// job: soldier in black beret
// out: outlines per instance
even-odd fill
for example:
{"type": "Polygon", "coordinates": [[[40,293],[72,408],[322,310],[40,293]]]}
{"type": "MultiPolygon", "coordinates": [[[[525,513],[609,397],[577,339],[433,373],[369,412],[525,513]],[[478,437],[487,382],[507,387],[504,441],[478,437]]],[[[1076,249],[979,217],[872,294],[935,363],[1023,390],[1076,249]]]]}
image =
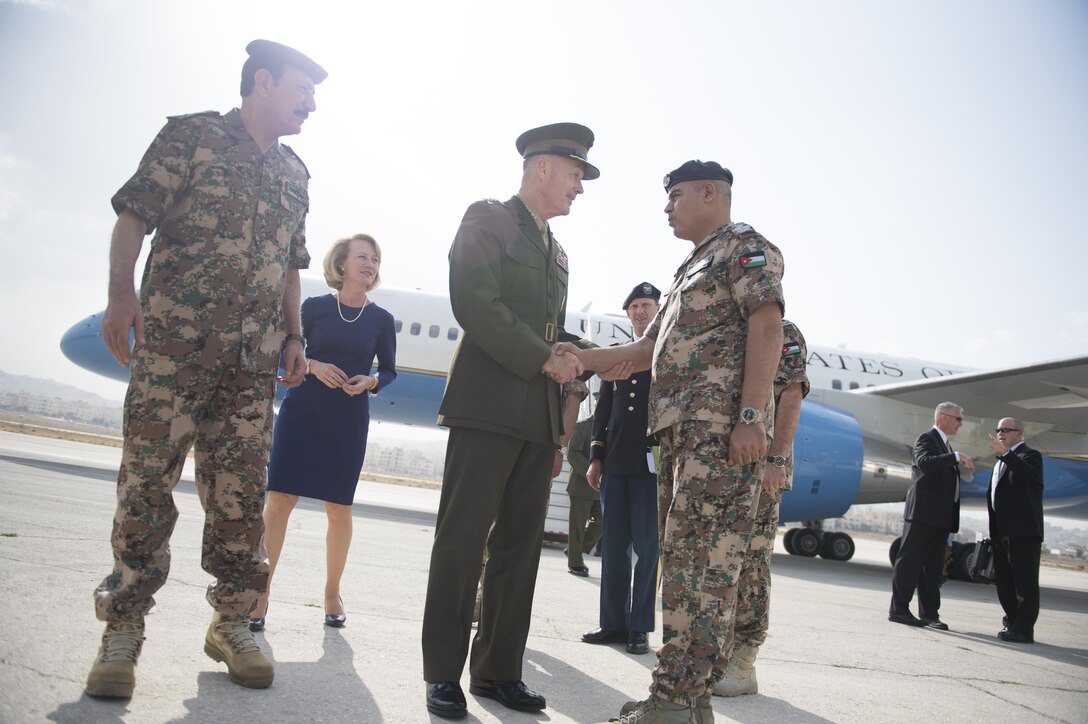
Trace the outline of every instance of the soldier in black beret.
{"type": "MultiPolygon", "coordinates": [[[[782,348],[784,298],[781,285],[784,263],[781,251],[749,225],[731,220],[732,173],[716,162],[688,161],[664,177],[668,199],[664,211],[675,236],[694,245],[677,271],[664,304],[641,338],[618,347],[569,352],[579,355],[586,370],[604,370],[626,360],[636,371],[652,366],[653,382],[647,426],[660,442],[658,502],[662,560],[662,643],[652,678],[650,698],[624,705],[620,721],[644,724],[714,720],[711,704],[713,665],[733,633],[737,587],[712,584],[723,571],[740,571],[751,541],[769,442],[774,432],[773,384],[782,348]]],[[[610,506],[603,504],[606,530],[610,506]]]]}
{"type": "MultiPolygon", "coordinates": [[[[586,478],[591,486],[600,490],[603,517],[599,628],[583,633],[582,641],[594,644],[621,643],[632,654],[646,654],[649,650],[647,633],[655,630],[655,609],[659,547],[657,503],[657,482],[651,449],[656,441],[646,433],[651,373],[646,370],[632,374],[628,379],[602,383],[593,422],[590,463],[586,478]],[[631,552],[638,558],[633,566],[631,552]]],[[[641,337],[658,310],[661,291],[648,282],[642,282],[634,287],[624,300],[623,308],[631,322],[634,337],[641,337]]]]}

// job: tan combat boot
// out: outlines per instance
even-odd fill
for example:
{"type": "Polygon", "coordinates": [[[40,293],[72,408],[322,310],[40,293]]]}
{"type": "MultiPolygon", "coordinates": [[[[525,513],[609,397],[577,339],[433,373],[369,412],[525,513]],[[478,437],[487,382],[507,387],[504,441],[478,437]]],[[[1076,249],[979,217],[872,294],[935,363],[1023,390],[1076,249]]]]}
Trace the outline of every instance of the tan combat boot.
{"type": "Polygon", "coordinates": [[[746,646],[739,646],[734,648],[721,680],[715,683],[712,688],[713,694],[717,696],[732,697],[749,694],[757,694],[758,688],[755,668],[755,661],[758,651],[758,647],[746,646]]]}
{"type": "Polygon", "coordinates": [[[142,648],[144,628],[143,623],[119,622],[107,623],[97,657],[88,675],[85,691],[89,696],[120,698],[131,698],[136,681],[135,677],[136,663],[142,648]]]}
{"type": "Polygon", "coordinates": [[[698,724],[695,707],[676,704],[651,695],[648,699],[637,702],[627,702],[621,708],[622,715],[618,718],[609,719],[610,722],[620,722],[624,724],[698,724]]]}
{"type": "Polygon", "coordinates": [[[266,657],[255,642],[246,617],[228,620],[216,611],[207,632],[204,649],[205,653],[213,660],[226,663],[231,680],[240,685],[249,688],[265,688],[271,685],[274,677],[273,664],[266,657]]]}

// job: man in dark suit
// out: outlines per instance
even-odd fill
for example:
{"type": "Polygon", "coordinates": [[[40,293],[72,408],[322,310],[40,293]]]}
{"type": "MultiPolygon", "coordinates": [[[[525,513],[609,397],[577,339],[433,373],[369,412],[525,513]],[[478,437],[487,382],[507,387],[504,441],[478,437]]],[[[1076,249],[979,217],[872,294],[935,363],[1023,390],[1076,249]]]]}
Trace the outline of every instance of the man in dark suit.
{"type": "MultiPolygon", "coordinates": [[[[589,484],[600,490],[604,518],[599,627],[583,634],[583,642],[595,644],[625,643],[628,653],[645,654],[649,652],[648,632],[655,630],[655,608],[660,550],[658,523],[657,479],[651,451],[657,440],[647,434],[651,372],[647,370],[633,374],[625,380],[602,384],[599,400],[594,415],[591,461],[587,477],[589,484]],[[632,567],[632,553],[636,559],[632,567]]],[[[661,291],[648,282],[641,282],[631,291],[624,302],[623,308],[632,324],[634,338],[640,338],[658,311],[661,291]]]]}
{"type": "Polygon", "coordinates": [[[907,494],[904,516],[904,530],[899,550],[893,569],[892,596],[888,620],[903,624],[949,630],[939,617],[941,579],[948,536],[959,529],[960,489],[960,465],[973,472],[973,459],[953,450],[948,441],[963,425],[963,407],[951,402],[942,402],[935,410],[934,427],[919,436],[913,448],[912,482],[907,494]],[[916,587],[918,592],[919,614],[917,619],[908,609],[916,587]]]}
{"type": "Polygon", "coordinates": [[[1019,643],[1034,643],[1033,629],[1039,613],[1039,571],[1041,547],[1043,536],[1043,463],[1041,454],[1024,443],[1023,424],[1017,418],[1002,418],[991,437],[991,447],[997,455],[998,460],[993,471],[987,497],[990,537],[994,547],[994,568],[999,599],[1005,614],[1005,626],[997,635],[1002,640],[1019,643]]]}
{"type": "Polygon", "coordinates": [[[554,458],[562,431],[560,386],[583,371],[574,354],[557,352],[555,344],[576,339],[564,331],[568,274],[567,255],[551,234],[546,220],[569,213],[573,200],[583,192],[582,181],[598,178],[600,172],[585,159],[595,137],[590,129],[575,123],[560,123],[526,131],[515,143],[524,160],[520,192],[506,202],[485,199],[469,206],[450,250],[450,297],[453,312],[464,333],[452,362],[437,424],[450,427],[422,629],[422,643],[427,709],[443,718],[467,717],[467,705],[459,682],[471,643],[470,691],[514,709],[533,711],[545,708],[545,698],[527,689],[521,678],[554,458]],[[479,625],[473,638],[471,621],[485,543],[488,561],[483,579],[479,625]]]}
{"type": "Polygon", "coordinates": [[[566,490],[569,498],[567,559],[569,573],[586,578],[590,570],[585,565],[583,556],[591,551],[600,539],[603,525],[599,492],[587,482],[586,476],[590,463],[590,449],[593,418],[589,417],[575,424],[567,446],[567,459],[570,465],[570,473],[566,490]]]}

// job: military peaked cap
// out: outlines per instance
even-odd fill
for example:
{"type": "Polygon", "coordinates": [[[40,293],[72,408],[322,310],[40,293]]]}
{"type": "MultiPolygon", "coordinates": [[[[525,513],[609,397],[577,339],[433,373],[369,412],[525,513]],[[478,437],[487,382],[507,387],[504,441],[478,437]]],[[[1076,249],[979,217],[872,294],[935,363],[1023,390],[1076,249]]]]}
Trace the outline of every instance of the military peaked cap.
{"type": "Polygon", "coordinates": [[[624,301],[622,308],[625,311],[635,299],[642,298],[647,298],[652,299],[656,302],[660,302],[661,291],[648,282],[642,282],[634,287],[624,301]]]}
{"type": "Polygon", "coordinates": [[[246,47],[249,57],[245,65],[253,72],[262,67],[267,68],[269,64],[284,64],[293,66],[298,68],[310,76],[315,85],[320,83],[327,78],[328,74],[325,69],[303,53],[288,46],[273,41],[258,39],[249,43],[246,47]]]}
{"type": "Polygon", "coordinates": [[[547,125],[526,131],[517,138],[515,146],[524,159],[541,154],[564,156],[580,162],[584,167],[584,180],[592,180],[598,178],[600,174],[599,170],[587,161],[588,150],[593,146],[594,134],[588,127],[575,123],[564,122],[547,125]]]}
{"type": "Polygon", "coordinates": [[[663,183],[666,191],[679,182],[694,180],[725,180],[731,187],[733,182],[733,173],[716,162],[704,162],[697,160],[690,160],[664,176],[663,183]]]}

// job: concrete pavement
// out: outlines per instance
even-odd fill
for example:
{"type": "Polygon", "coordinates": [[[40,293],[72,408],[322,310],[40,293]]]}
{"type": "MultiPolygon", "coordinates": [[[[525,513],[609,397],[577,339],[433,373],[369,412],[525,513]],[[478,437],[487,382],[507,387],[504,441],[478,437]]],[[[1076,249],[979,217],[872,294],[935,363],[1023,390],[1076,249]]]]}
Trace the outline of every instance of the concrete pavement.
{"type": "MultiPolygon", "coordinates": [[[[94,617],[90,592],[108,571],[117,450],[3,433],[0,447],[0,722],[87,721],[434,722],[424,707],[419,636],[437,495],[432,491],[364,483],[357,498],[354,543],[343,587],[348,625],[339,631],[322,626],[324,515],[319,505],[302,503],[292,518],[264,634],[257,637],[277,663],[275,684],[268,690],[247,690],[230,683],[223,666],[203,655],[202,638],[212,612],[203,599],[209,578],[199,566],[201,512],[191,480],[182,480],[175,497],[181,514],[173,539],[173,572],[149,618],[135,695],[128,701],[97,701],[81,693],[103,627],[94,617]]],[[[1014,646],[995,639],[1001,615],[993,587],[955,582],[945,584],[941,616],[953,629],[947,633],[904,627],[885,620],[891,583],[885,545],[858,540],[859,555],[849,564],[775,554],[771,633],[758,661],[760,694],[713,702],[718,721],[849,722],[951,721],[1084,722],[1088,717],[1088,575],[1043,569],[1043,608],[1033,646],[1014,646]]],[[[588,722],[608,720],[626,699],[645,697],[654,655],[630,656],[621,648],[583,645],[579,634],[596,625],[600,559],[587,557],[591,578],[570,576],[559,547],[544,547],[525,666],[526,684],[547,696],[549,708],[537,714],[515,713],[493,701],[469,696],[469,722],[588,722]]]]}

